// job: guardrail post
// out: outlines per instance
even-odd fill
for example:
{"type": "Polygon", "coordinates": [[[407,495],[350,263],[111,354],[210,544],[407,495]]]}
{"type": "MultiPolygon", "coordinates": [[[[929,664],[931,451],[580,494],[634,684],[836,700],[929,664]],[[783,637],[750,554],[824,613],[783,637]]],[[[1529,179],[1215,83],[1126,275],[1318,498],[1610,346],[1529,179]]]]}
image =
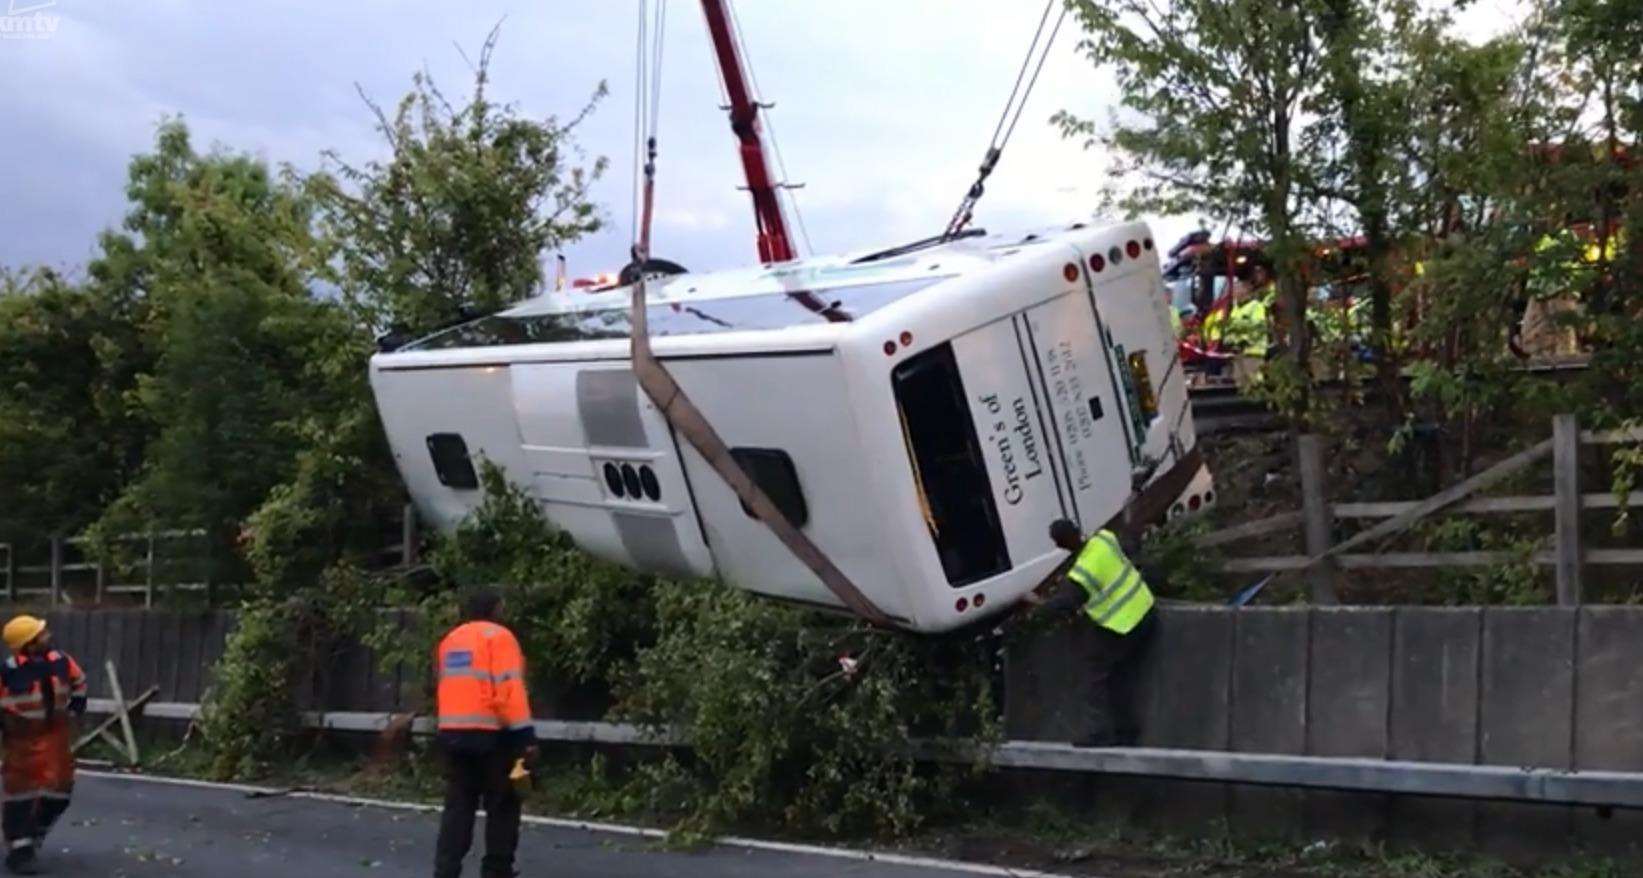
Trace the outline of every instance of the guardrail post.
{"type": "MultiPolygon", "coordinates": [[[[1332,514],[1327,500],[1321,438],[1314,433],[1298,436],[1297,450],[1302,494],[1305,547],[1308,556],[1315,558],[1331,549],[1332,514]]],[[[1337,568],[1331,558],[1314,565],[1308,574],[1312,603],[1319,605],[1334,605],[1339,603],[1337,592],[1337,568]]]]}
{"type": "Polygon", "coordinates": [[[49,565],[50,587],[50,599],[53,606],[59,605],[62,599],[63,579],[63,541],[61,537],[53,536],[50,540],[50,561],[49,565]]]}
{"type": "Polygon", "coordinates": [[[1559,414],[1553,420],[1553,454],[1555,494],[1556,586],[1557,599],[1560,606],[1579,606],[1582,602],[1581,566],[1583,556],[1580,538],[1580,518],[1581,500],[1579,484],[1579,456],[1580,434],[1576,417],[1572,414],[1559,414]]]}
{"type": "Polygon", "coordinates": [[[405,504],[402,521],[402,562],[404,567],[409,567],[417,563],[418,559],[417,533],[418,527],[415,506],[411,504],[405,504]]]}

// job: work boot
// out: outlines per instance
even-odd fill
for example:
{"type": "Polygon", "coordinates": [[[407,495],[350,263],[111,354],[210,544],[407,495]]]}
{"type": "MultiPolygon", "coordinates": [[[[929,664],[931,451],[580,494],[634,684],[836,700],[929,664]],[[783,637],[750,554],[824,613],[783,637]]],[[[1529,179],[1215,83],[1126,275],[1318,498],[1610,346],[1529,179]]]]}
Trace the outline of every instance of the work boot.
{"type": "Polygon", "coordinates": [[[25,875],[37,875],[41,873],[38,866],[36,849],[32,844],[12,849],[8,854],[5,861],[7,870],[12,874],[25,875]]]}

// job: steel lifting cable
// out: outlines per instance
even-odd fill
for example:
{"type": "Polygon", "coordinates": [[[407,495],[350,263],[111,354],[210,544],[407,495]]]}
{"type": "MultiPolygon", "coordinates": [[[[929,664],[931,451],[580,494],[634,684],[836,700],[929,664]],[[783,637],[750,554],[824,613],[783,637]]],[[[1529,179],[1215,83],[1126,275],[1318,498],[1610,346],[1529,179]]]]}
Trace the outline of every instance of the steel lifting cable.
{"type": "MultiPolygon", "coordinates": [[[[649,101],[650,129],[635,136],[646,145],[642,203],[636,214],[633,254],[639,272],[632,289],[630,318],[632,367],[637,383],[675,431],[683,436],[734,492],[740,501],[850,610],[867,622],[885,628],[896,626],[799,528],[794,525],[732,456],[728,445],[671,374],[654,356],[648,332],[646,264],[649,254],[655,172],[655,123],[659,118],[659,106],[662,24],[666,10],[658,9],[649,101]]],[[[645,90],[645,4],[641,1],[641,34],[636,89],[645,90]]],[[[648,117],[642,112],[636,112],[636,127],[648,117]]]]}
{"type": "Polygon", "coordinates": [[[975,206],[984,193],[986,181],[997,165],[1003,150],[1011,138],[1024,109],[1040,75],[1068,11],[1065,4],[1045,40],[1044,28],[1055,5],[1064,0],[1047,0],[1046,5],[1017,75],[1009,97],[999,119],[975,181],[960,203],[942,236],[945,241],[957,237],[971,221],[975,206]],[[1025,76],[1030,66],[1033,70],[1030,79],[1025,76]]]}

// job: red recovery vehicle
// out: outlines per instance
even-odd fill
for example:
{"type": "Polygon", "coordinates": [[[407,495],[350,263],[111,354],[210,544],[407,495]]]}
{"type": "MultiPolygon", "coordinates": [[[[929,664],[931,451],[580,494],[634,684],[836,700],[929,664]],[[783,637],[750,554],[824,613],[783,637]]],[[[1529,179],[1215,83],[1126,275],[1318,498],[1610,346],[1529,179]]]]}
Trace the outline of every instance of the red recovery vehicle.
{"type": "MultiPolygon", "coordinates": [[[[1223,329],[1233,309],[1261,287],[1264,280],[1276,279],[1276,267],[1263,240],[1232,238],[1214,241],[1204,229],[1187,234],[1167,252],[1163,272],[1167,301],[1179,318],[1178,347],[1183,367],[1206,377],[1222,374],[1239,353],[1226,344],[1215,324],[1223,329]],[[1219,312],[1222,320],[1210,322],[1209,317],[1219,312]]],[[[1365,240],[1356,237],[1339,239],[1316,247],[1306,273],[1314,309],[1326,308],[1350,315],[1366,276],[1363,260],[1365,240]]]]}

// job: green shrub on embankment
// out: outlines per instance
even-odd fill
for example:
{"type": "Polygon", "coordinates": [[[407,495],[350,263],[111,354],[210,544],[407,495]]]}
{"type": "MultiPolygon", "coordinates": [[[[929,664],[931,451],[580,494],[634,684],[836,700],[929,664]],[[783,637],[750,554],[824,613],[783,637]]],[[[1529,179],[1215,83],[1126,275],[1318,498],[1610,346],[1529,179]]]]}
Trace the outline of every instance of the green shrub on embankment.
{"type": "Polygon", "coordinates": [[[332,568],[317,585],[286,599],[249,604],[222,660],[201,729],[218,776],[255,777],[301,744],[294,696],[303,677],[322,666],[337,643],[363,636],[389,664],[426,669],[434,641],[454,620],[461,586],[492,583],[505,589],[508,621],[521,637],[537,692],[568,685],[604,688],[615,703],[609,717],[677,733],[689,747],[624,779],[622,797],[681,818],[679,828],[694,833],[750,825],[838,834],[906,835],[943,809],[956,782],[973,769],[966,763],[939,769],[912,759],[914,739],[962,735],[988,741],[997,737],[992,648],[973,637],[929,638],[875,630],[852,620],[782,606],[714,582],[668,580],[641,575],[589,557],[549,526],[530,499],[487,467],[483,506],[431,554],[432,583],[376,582],[348,568],[332,568]],[[373,611],[386,592],[391,603],[418,608],[416,629],[406,632],[373,611]],[[841,656],[859,663],[849,673],[841,656]]]}

